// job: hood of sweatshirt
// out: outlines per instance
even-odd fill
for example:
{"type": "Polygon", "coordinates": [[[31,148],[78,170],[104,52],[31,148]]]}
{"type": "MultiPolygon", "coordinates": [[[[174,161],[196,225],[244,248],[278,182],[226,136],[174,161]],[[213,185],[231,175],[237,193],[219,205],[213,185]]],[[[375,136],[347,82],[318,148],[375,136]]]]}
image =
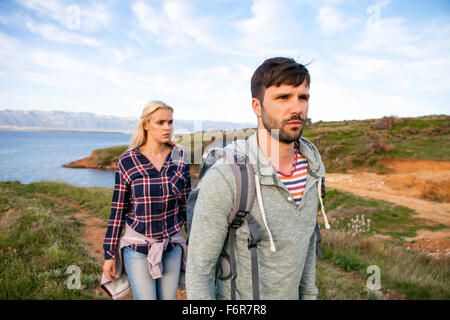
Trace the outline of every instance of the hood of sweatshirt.
{"type": "MultiPolygon", "coordinates": [[[[263,217],[264,225],[269,235],[271,246],[271,251],[275,252],[276,250],[270,229],[266,221],[266,215],[263,200],[261,196],[260,184],[265,185],[277,185],[289,192],[287,188],[277,177],[276,170],[270,161],[263,153],[258,144],[257,132],[246,140],[236,140],[225,148],[231,148],[238,152],[247,156],[255,171],[255,177],[256,193],[259,207],[263,217]]],[[[312,177],[318,180],[317,190],[321,206],[321,210],[324,220],[326,229],[330,229],[326,215],[325,210],[321,196],[321,190],[322,178],[325,174],[325,169],[320,154],[314,144],[305,138],[301,137],[295,143],[299,149],[300,153],[307,158],[308,164],[308,174],[312,177]]]]}
{"type": "MultiPolygon", "coordinates": [[[[258,174],[262,184],[277,184],[277,178],[275,169],[268,158],[263,153],[258,144],[257,137],[257,133],[255,133],[246,140],[243,139],[237,140],[227,146],[227,148],[232,148],[241,153],[247,155],[251,164],[253,164],[255,170],[258,174]]],[[[307,158],[308,164],[308,173],[312,176],[317,179],[325,175],[325,170],[320,154],[315,146],[308,139],[301,137],[295,142],[298,147],[300,152],[307,158]]]]}

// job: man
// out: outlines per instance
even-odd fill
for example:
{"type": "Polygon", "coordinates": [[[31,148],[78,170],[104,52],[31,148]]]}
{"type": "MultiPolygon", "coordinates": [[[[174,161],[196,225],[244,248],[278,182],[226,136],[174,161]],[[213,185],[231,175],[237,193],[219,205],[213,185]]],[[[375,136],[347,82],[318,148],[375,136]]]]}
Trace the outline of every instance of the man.
{"type": "MultiPolygon", "coordinates": [[[[266,60],[255,72],[251,80],[252,107],[258,119],[258,131],[246,141],[238,140],[228,146],[247,154],[254,168],[261,199],[255,199],[250,213],[256,221],[261,237],[257,249],[260,299],[316,299],[318,292],[315,282],[315,229],[319,199],[318,184],[325,172],[320,155],[312,143],[301,137],[307,116],[309,99],[310,75],[306,68],[292,59],[278,57],[266,60]]],[[[191,228],[186,276],[187,299],[231,299],[231,280],[215,280],[215,268],[220,252],[228,240],[228,227],[227,220],[235,200],[236,186],[230,166],[223,162],[218,161],[201,180],[191,228]]],[[[251,256],[248,247],[249,227],[244,223],[236,232],[235,252],[237,272],[236,285],[236,299],[252,299],[252,279],[251,256]]]]}

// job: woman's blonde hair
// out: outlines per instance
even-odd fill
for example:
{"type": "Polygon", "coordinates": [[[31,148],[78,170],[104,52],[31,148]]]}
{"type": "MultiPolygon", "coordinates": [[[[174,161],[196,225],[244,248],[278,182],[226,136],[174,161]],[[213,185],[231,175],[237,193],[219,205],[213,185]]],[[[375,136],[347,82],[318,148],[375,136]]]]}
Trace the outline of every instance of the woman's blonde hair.
{"type": "Polygon", "coordinates": [[[128,150],[133,150],[136,148],[140,147],[146,143],[147,139],[147,133],[144,127],[145,122],[149,122],[151,114],[160,109],[169,109],[173,114],[173,108],[165,103],[163,102],[154,100],[149,102],[145,105],[142,113],[140,119],[139,123],[133,135],[131,143],[128,150]]]}

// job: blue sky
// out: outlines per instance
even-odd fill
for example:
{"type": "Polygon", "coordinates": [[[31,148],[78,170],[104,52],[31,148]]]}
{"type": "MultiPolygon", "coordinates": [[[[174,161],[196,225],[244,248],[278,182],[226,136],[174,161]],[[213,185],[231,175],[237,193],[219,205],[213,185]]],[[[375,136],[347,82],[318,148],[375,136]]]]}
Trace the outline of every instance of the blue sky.
{"type": "Polygon", "coordinates": [[[376,118],[387,115],[416,116],[431,114],[450,114],[450,1],[372,0],[368,1],[336,0],[267,0],[239,1],[229,0],[185,1],[175,0],[129,1],[16,0],[0,2],[0,109],[59,110],[129,117],[139,117],[143,106],[148,100],[161,99],[173,106],[175,119],[192,120],[218,120],[257,123],[251,107],[250,79],[255,69],[267,58],[275,56],[292,57],[303,63],[308,63],[312,78],[309,118],[326,121],[376,118]]]}

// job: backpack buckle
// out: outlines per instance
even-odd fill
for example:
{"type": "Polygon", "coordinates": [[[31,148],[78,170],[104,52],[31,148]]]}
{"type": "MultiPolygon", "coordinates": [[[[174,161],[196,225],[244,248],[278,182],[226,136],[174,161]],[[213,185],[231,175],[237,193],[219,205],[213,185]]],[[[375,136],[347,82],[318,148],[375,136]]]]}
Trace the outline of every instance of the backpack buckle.
{"type": "Polygon", "coordinates": [[[247,240],[248,244],[248,249],[250,249],[256,247],[257,247],[257,240],[256,242],[253,238],[249,237],[247,240]]]}
{"type": "Polygon", "coordinates": [[[249,212],[245,211],[238,211],[235,216],[231,224],[231,227],[236,228],[242,227],[241,226],[246,216],[249,212]]]}

